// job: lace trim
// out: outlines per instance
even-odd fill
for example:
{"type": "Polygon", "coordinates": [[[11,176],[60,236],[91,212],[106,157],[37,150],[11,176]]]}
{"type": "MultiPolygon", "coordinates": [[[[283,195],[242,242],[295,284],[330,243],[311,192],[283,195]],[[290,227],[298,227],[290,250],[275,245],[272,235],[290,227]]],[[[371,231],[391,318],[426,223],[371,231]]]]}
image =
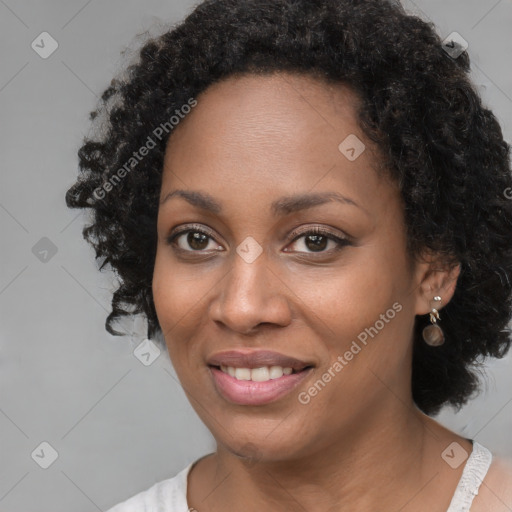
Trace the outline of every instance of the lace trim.
{"type": "Polygon", "coordinates": [[[447,512],[469,512],[475,496],[478,494],[480,486],[487,473],[492,461],[492,453],[486,448],[473,440],[473,449],[466,463],[461,477],[447,512]]]}

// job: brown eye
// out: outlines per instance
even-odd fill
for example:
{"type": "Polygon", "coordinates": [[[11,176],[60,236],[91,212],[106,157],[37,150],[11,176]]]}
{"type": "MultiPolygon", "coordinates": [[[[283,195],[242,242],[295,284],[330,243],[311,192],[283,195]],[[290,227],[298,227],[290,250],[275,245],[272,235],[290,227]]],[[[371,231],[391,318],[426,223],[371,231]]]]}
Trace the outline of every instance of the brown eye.
{"type": "Polygon", "coordinates": [[[293,243],[295,243],[299,240],[304,239],[303,246],[308,250],[304,251],[290,251],[295,252],[328,253],[332,251],[328,250],[324,250],[328,247],[329,242],[332,242],[333,250],[335,251],[350,243],[348,239],[342,238],[327,230],[320,228],[313,228],[301,234],[294,239],[293,243]]]}
{"type": "Polygon", "coordinates": [[[193,232],[188,232],[186,237],[186,241],[189,245],[189,246],[195,250],[203,250],[207,248],[208,242],[208,236],[202,233],[198,232],[193,232]]]}
{"type": "Polygon", "coordinates": [[[307,235],[304,242],[306,247],[311,250],[315,252],[321,251],[326,248],[329,240],[326,236],[322,235],[307,235]]]}
{"type": "MultiPolygon", "coordinates": [[[[208,232],[202,229],[196,228],[188,228],[180,231],[168,237],[167,242],[178,247],[180,250],[191,252],[201,252],[208,249],[208,244],[215,241],[214,240],[213,236],[208,232]]],[[[220,249],[219,245],[215,243],[211,249],[220,249]]]]}
{"type": "MultiPolygon", "coordinates": [[[[339,250],[346,245],[350,245],[350,241],[322,228],[316,227],[296,236],[292,243],[298,245],[298,241],[303,239],[303,243],[304,250],[285,250],[285,252],[295,252],[309,254],[319,253],[317,254],[330,253],[339,250]],[[328,249],[330,242],[333,249],[328,249]]],[[[222,251],[223,249],[215,240],[214,236],[210,232],[198,227],[189,227],[169,236],[167,242],[180,250],[191,253],[196,252],[205,252],[209,250],[215,250],[222,251]],[[212,246],[208,249],[210,243],[212,246]]]]}

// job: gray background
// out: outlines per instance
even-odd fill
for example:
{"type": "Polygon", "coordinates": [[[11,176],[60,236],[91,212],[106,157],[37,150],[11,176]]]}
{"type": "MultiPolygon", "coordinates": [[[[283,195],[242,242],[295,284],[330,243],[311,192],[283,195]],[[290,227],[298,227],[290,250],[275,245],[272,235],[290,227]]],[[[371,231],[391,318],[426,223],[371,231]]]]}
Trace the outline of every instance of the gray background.
{"type": "MultiPolygon", "coordinates": [[[[142,364],[132,353],[145,337],[143,320],[127,321],[122,325],[133,334],[129,337],[112,337],[103,329],[115,280],[110,272],[98,272],[92,251],[80,234],[87,214],[65,208],[64,194],[78,172],[76,152],[89,128],[88,114],[113,76],[123,66],[121,51],[129,46],[128,57],[143,39],[134,37],[149,29],[156,36],[169,24],[178,21],[192,8],[192,1],[133,0],[87,1],[0,0],[0,113],[1,184],[0,191],[1,260],[0,275],[0,443],[0,512],[84,512],[104,510],[184,468],[189,462],[214,449],[213,439],[194,413],[179,384],[165,351],[149,367],[142,364]],[[30,46],[42,31],[48,31],[60,46],[51,56],[44,60],[30,46]],[[37,464],[49,460],[50,450],[37,448],[46,440],[59,455],[47,470],[37,464]],[[57,252],[41,252],[50,245],[43,237],[50,239],[57,252]]],[[[411,11],[432,20],[443,38],[455,30],[468,40],[474,79],[479,86],[485,102],[494,110],[510,143],[512,130],[512,76],[509,64],[512,53],[512,1],[408,0],[403,4],[411,11]]],[[[485,391],[458,414],[447,408],[438,418],[447,426],[477,440],[499,454],[512,456],[512,355],[500,361],[488,362],[485,391]]]]}

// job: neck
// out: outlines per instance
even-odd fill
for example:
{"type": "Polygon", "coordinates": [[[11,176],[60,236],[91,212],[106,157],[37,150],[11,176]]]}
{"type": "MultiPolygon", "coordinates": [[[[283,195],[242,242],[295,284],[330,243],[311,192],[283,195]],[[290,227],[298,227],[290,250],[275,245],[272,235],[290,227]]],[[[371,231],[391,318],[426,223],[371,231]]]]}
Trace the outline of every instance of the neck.
{"type": "MultiPolygon", "coordinates": [[[[424,484],[426,453],[426,439],[429,435],[432,420],[420,412],[411,402],[407,405],[388,392],[388,402],[381,401],[379,408],[370,408],[371,412],[352,420],[351,424],[338,433],[332,432],[322,434],[322,438],[331,442],[315,439],[315,452],[302,454],[291,460],[270,461],[265,457],[252,465],[221,446],[209,460],[209,477],[203,483],[207,489],[222,489],[221,493],[213,493],[201,503],[198,510],[206,512],[211,509],[240,510],[306,510],[310,512],[345,509],[342,504],[349,505],[352,512],[375,510],[392,510],[407,502],[424,484]]],[[[203,496],[209,495],[203,489],[203,496]]]]}

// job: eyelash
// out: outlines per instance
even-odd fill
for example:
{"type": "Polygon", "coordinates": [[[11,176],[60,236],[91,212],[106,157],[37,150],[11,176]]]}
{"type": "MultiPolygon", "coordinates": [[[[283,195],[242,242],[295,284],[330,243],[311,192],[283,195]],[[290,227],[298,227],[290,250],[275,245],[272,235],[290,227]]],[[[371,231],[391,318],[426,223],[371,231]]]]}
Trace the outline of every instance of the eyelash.
{"type": "MultiPolygon", "coordinates": [[[[306,237],[312,235],[321,235],[337,243],[337,248],[328,251],[310,252],[303,253],[305,252],[297,251],[301,254],[316,255],[323,255],[339,251],[345,246],[350,245],[349,239],[340,237],[325,229],[320,227],[313,227],[308,230],[299,233],[295,232],[291,236],[296,235],[290,243],[294,243],[302,237],[306,237]]],[[[170,235],[167,239],[167,243],[170,245],[176,245],[175,240],[180,236],[191,232],[196,233],[200,233],[214,240],[213,233],[199,226],[190,226],[170,235]]],[[[189,250],[176,247],[176,249],[182,252],[200,254],[205,253],[208,251],[200,250],[189,250]]]]}

